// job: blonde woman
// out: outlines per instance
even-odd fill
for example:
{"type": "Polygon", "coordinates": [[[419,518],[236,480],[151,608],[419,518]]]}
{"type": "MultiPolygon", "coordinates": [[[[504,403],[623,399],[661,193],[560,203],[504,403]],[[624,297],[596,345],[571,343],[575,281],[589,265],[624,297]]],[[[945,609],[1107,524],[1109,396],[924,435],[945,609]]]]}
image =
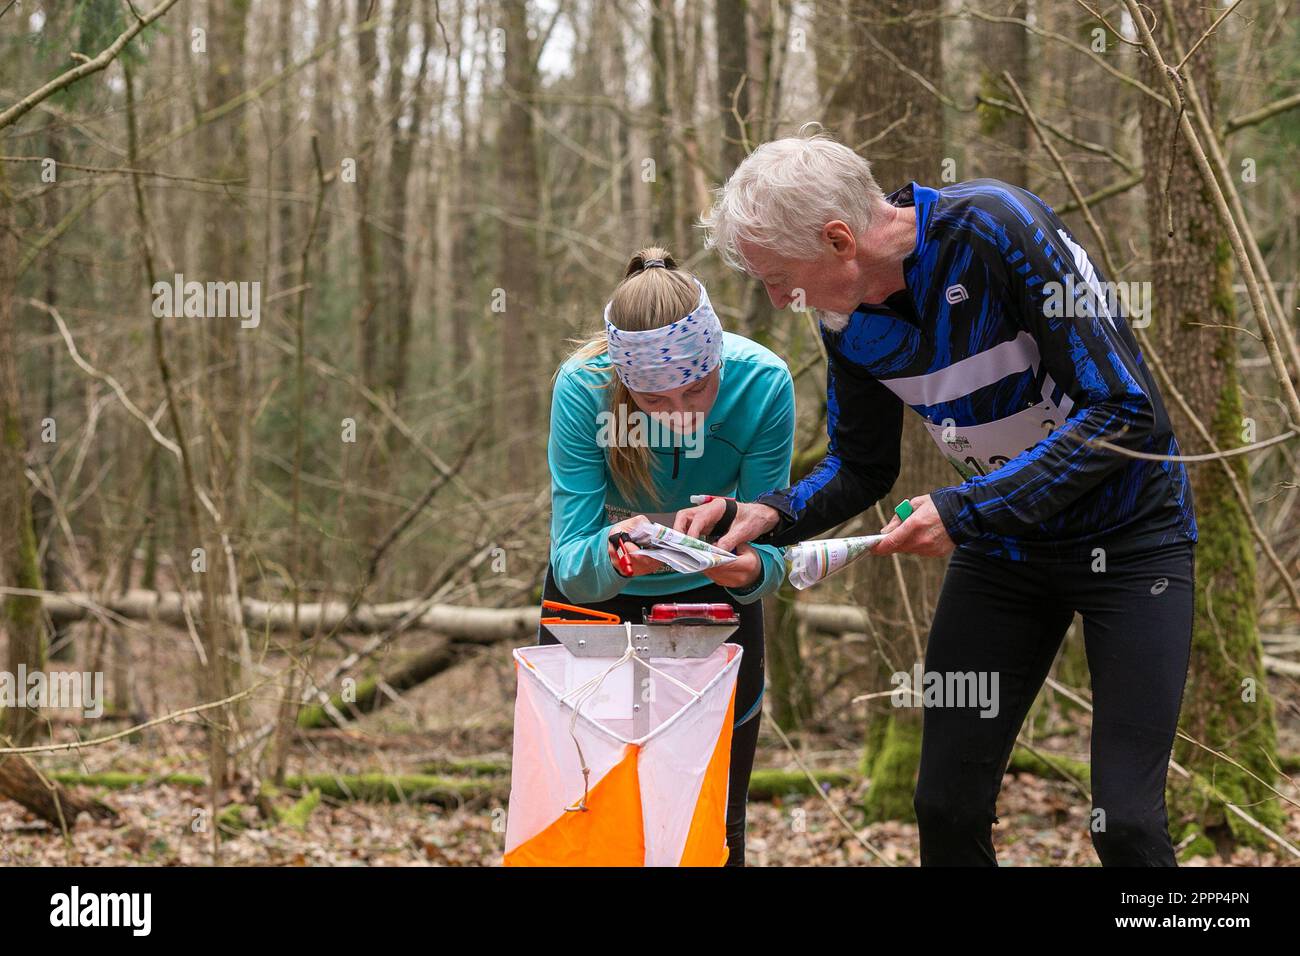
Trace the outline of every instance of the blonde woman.
{"type": "MultiPolygon", "coordinates": [[[[693,495],[724,496],[747,502],[788,484],[794,425],[793,381],[785,362],[761,344],[722,330],[703,285],[661,248],[646,248],[634,256],[608,302],[600,329],[562,364],[555,377],[548,449],[552,486],[550,563],[543,598],[619,614],[621,620],[640,621],[642,609],[661,602],[726,602],[737,608],[741,627],[732,639],[744,648],[735,699],[727,814],[728,865],[744,865],[745,804],[757,739],[763,687],[763,627],[761,597],[778,588],[785,572],[780,547],[744,544],[736,549],[739,560],[708,572],[682,575],[647,557],[628,541],[616,551],[609,538],[647,519],[672,526],[693,495]]],[[[544,630],[539,640],[554,643],[544,630]]]]}

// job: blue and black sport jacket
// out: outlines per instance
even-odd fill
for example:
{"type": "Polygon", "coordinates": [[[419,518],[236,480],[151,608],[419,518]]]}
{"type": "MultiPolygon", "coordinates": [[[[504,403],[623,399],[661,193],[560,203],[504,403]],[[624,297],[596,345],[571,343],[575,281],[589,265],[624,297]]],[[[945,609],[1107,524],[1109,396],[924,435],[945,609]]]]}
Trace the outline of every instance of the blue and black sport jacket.
{"type": "Polygon", "coordinates": [[[861,304],[840,333],[821,327],[829,358],[827,401],[828,455],[803,481],[756,498],[782,513],[778,527],[757,541],[782,545],[814,537],[868,508],[889,492],[898,475],[903,404],[912,408],[964,480],[951,488],[905,490],[916,495],[929,490],[949,535],[962,548],[1018,560],[1071,560],[1089,557],[1095,547],[1136,551],[1197,536],[1190,486],[1182,463],[1136,459],[1088,442],[1099,438],[1131,450],[1166,455],[1180,453],[1166,411],[1115,294],[1107,294],[1106,280],[1049,205],[1024,189],[992,179],[980,179],[936,189],[910,183],[888,197],[891,204],[916,207],[916,245],[904,262],[905,287],[880,305],[861,304]]]}

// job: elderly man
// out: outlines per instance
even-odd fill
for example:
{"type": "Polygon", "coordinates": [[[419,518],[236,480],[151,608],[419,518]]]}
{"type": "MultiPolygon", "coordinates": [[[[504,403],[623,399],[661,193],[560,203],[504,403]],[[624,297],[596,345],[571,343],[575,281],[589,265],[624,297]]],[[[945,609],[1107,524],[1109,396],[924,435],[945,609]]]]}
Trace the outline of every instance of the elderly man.
{"type": "MultiPolygon", "coordinates": [[[[726,182],[705,222],[708,243],[732,266],[762,280],[775,307],[813,308],[827,349],[828,455],[799,483],[740,504],[719,546],[730,549],[745,541],[783,545],[811,538],[862,512],[889,492],[898,475],[903,405],[911,406],[959,474],[959,483],[910,498],[914,513],[890,521],[875,554],[951,555],[929,636],[925,673],[999,675],[1002,698],[994,715],[976,705],[926,707],[915,801],[922,865],[995,865],[991,833],[1000,782],[1017,734],[1076,612],[1083,618],[1093,697],[1091,838],[1104,865],[1176,865],[1164,799],[1166,772],[1187,673],[1192,623],[1195,524],[1189,483],[1166,410],[1120,307],[1086,252],[1048,205],[1022,188],[987,178],[934,189],[911,182],[886,197],[873,179],[868,161],[823,135],[771,141],[755,150],[726,182]]],[[[716,501],[680,513],[676,527],[697,535],[710,531],[725,509],[716,501]]]]}

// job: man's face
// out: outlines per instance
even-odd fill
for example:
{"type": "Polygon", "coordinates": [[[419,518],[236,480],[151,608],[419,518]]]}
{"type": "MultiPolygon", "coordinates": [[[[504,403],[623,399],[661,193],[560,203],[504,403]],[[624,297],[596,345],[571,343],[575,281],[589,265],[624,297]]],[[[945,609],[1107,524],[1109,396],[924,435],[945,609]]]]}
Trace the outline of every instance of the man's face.
{"type": "Polygon", "coordinates": [[[766,248],[741,241],[738,251],[749,267],[750,274],[762,281],[774,308],[783,309],[797,300],[802,289],[802,305],[809,309],[850,314],[861,301],[859,286],[861,275],[855,260],[825,243],[817,259],[801,260],[788,258],[766,248]]]}

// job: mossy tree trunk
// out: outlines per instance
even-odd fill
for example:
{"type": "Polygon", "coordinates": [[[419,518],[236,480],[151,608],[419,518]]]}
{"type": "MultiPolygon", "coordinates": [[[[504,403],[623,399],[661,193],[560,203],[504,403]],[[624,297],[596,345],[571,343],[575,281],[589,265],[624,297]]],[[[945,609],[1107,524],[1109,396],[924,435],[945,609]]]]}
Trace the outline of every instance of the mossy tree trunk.
{"type": "Polygon", "coordinates": [[[778,591],[764,599],[765,620],[768,624],[766,639],[766,662],[771,715],[779,727],[786,731],[798,730],[813,714],[813,705],[810,685],[800,646],[799,626],[794,612],[795,590],[787,580],[778,591]]]}
{"type": "MultiPolygon", "coordinates": [[[[887,195],[912,180],[928,185],[940,185],[946,154],[941,103],[918,86],[916,79],[880,57],[865,36],[856,37],[861,46],[851,80],[854,89],[841,138],[848,143],[860,143],[899,123],[867,152],[876,180],[887,195]]],[[[902,556],[907,593],[904,601],[892,559],[869,563],[863,568],[860,595],[876,623],[875,659],[868,693],[894,689],[889,677],[896,671],[911,671],[929,626],[946,563],[936,559],[902,556]]],[[[920,708],[891,708],[889,696],[873,699],[868,715],[863,765],[871,782],[864,801],[868,820],[914,820],[912,801],[919,760],[922,719],[920,708]]],[[[941,4],[936,0],[917,3],[898,0],[856,0],[850,13],[853,23],[870,34],[909,68],[934,81],[942,76],[941,4]]],[[[955,475],[913,412],[905,411],[899,480],[883,504],[887,515],[896,501],[952,484],[955,475]]],[[[877,530],[875,513],[866,516],[867,531],[877,530]]]]}
{"type": "MultiPolygon", "coordinates": [[[[1274,782],[1277,745],[1273,705],[1267,691],[1258,629],[1254,546],[1246,519],[1219,461],[1189,465],[1198,526],[1193,644],[1180,724],[1185,732],[1208,747],[1228,753],[1243,770],[1179,738],[1174,757],[1188,769],[1212,782],[1217,791],[1272,828],[1280,828],[1281,809],[1261,781],[1274,782]]],[[[1178,135],[1172,112],[1147,100],[1142,111],[1148,226],[1151,235],[1154,291],[1152,336],[1176,385],[1223,449],[1250,441],[1238,383],[1236,318],[1229,247],[1185,142],[1178,135]]],[[[1171,829],[1176,840],[1191,827],[1210,835],[1221,847],[1236,840],[1256,842],[1263,838],[1204,794],[1206,789],[1176,786],[1170,794],[1171,829]]],[[[1172,54],[1174,28],[1185,51],[1210,27],[1209,10],[1197,4],[1175,4],[1173,21],[1162,17],[1156,40],[1172,54]]],[[[1215,40],[1212,35],[1193,55],[1187,67],[1212,114],[1216,88],[1213,61],[1215,40]]],[[[1209,451],[1172,401],[1168,403],[1183,454],[1209,451]]],[[[1241,485],[1250,487],[1246,456],[1227,459],[1241,485]]],[[[1150,85],[1160,82],[1143,60],[1145,79],[1150,85]]]]}
{"type": "MultiPolygon", "coordinates": [[[[13,270],[18,260],[17,237],[5,171],[0,167],[0,578],[7,587],[41,590],[42,582],[33,523],[30,486],[24,472],[27,447],[16,355],[16,276],[13,270]]],[[[8,639],[8,670],[16,677],[21,666],[29,673],[44,670],[46,646],[41,600],[38,596],[6,595],[0,608],[0,619],[8,639]]],[[[38,727],[39,710],[20,706],[1,714],[4,732],[19,746],[30,744],[38,727]]]]}

